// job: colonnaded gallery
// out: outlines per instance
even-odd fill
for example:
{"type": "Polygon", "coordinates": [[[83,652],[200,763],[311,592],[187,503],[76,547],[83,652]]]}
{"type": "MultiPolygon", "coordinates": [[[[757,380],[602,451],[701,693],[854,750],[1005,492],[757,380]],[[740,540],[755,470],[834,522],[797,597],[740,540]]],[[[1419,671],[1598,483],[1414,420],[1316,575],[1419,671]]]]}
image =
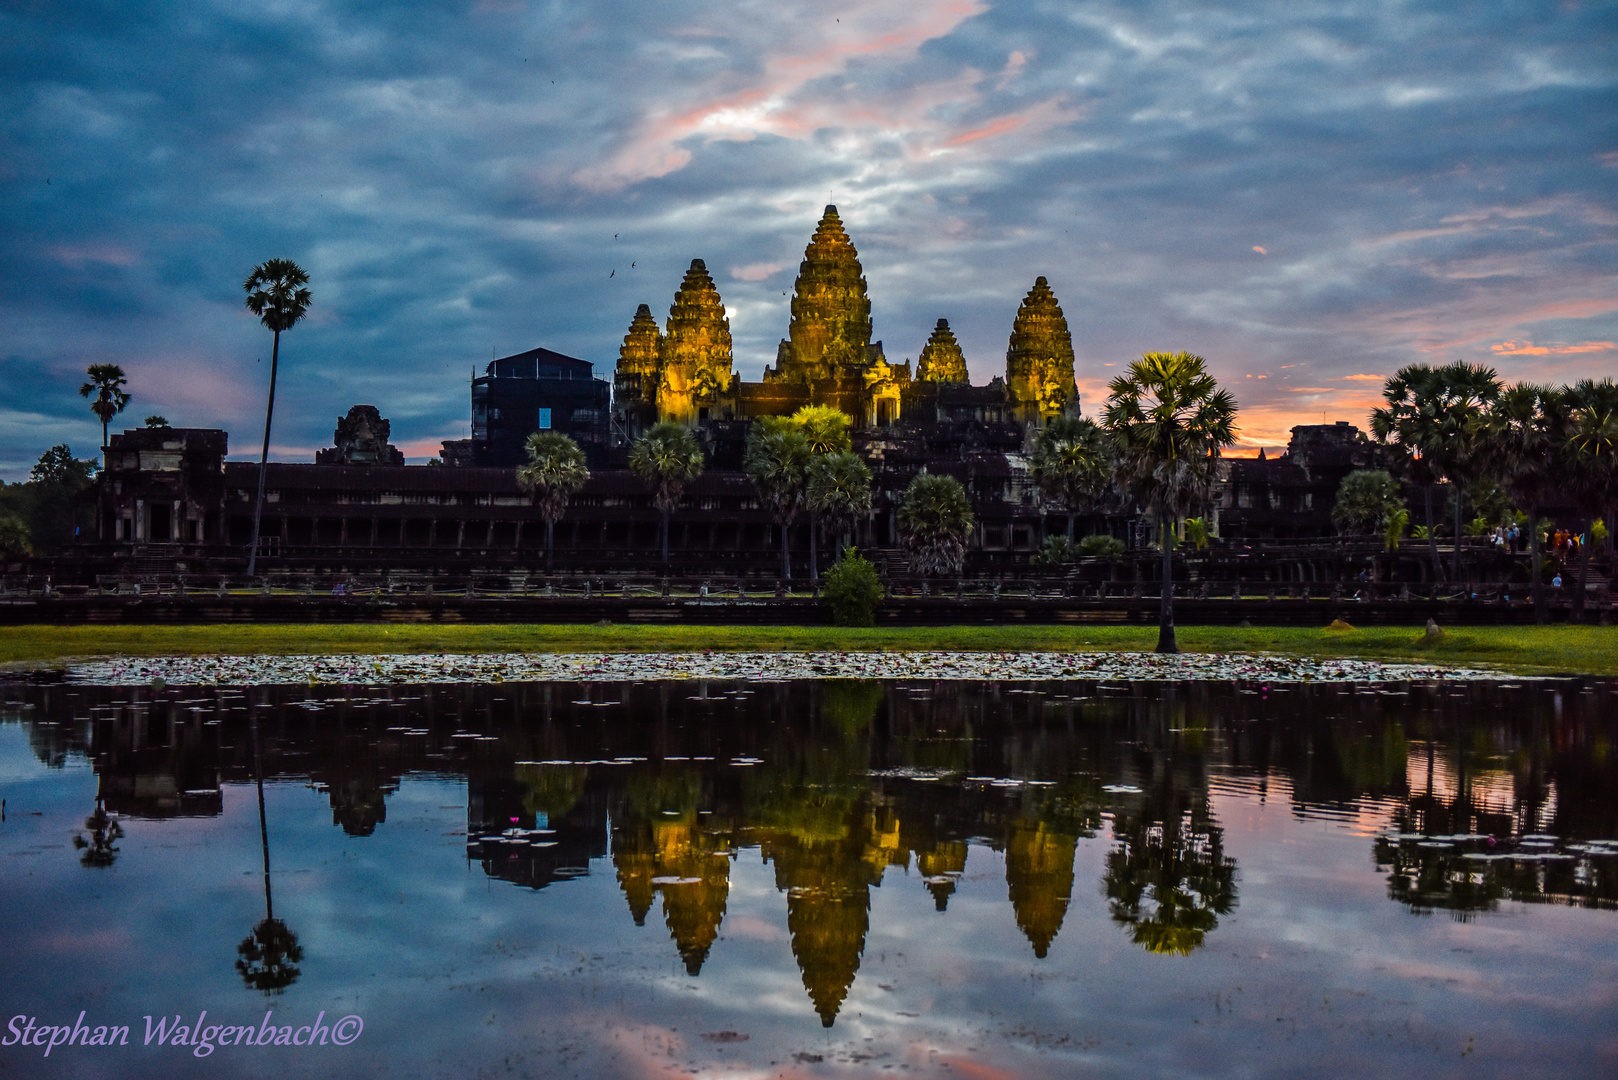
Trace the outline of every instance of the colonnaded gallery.
{"type": "MultiPolygon", "coordinates": [[[[1035,279],[1011,322],[1003,376],[973,387],[961,349],[944,317],[911,361],[891,362],[873,335],[872,307],[861,263],[835,207],[827,207],[805,251],[792,295],[790,326],[761,382],[744,382],[734,370],[730,330],[720,293],[701,259],[692,260],[661,328],[646,303],[630,319],[610,383],[596,375],[592,362],[539,348],[493,361],[471,385],[471,439],[445,442],[439,464],[407,467],[379,408],[358,404],[337,420],[332,444],[311,463],[271,462],[260,554],[265,566],[339,571],[403,567],[527,567],[543,558],[544,530],[537,509],[515,480],[527,436],[546,428],[570,434],[586,451],[592,475],[556,527],[556,570],[597,573],[649,567],[661,520],[646,485],[626,468],[628,444],[651,424],[669,419],[696,428],[704,447],[707,470],[688,487],[670,528],[677,573],[779,574],[779,534],[740,467],[748,426],[756,417],[788,415],[809,404],[834,406],[851,417],[854,447],[874,472],[874,510],[855,542],[870,551],[894,548],[897,496],[921,469],[954,476],[966,486],[976,515],[966,572],[1003,572],[1023,565],[1051,531],[1066,528],[1065,508],[1045,504],[1028,476],[1026,452],[1032,433],[1052,415],[1081,412],[1071,337],[1063,309],[1044,276],[1035,279]]],[[[112,435],[94,495],[96,520],[82,553],[104,567],[179,564],[221,570],[247,554],[258,464],[226,461],[227,433],[214,429],[141,428],[112,435]]],[[[1232,461],[1231,477],[1210,509],[1226,539],[1330,535],[1329,505],[1343,475],[1372,461],[1372,448],[1356,427],[1340,424],[1295,427],[1289,452],[1273,460],[1232,461]]],[[[1082,517],[1079,534],[1106,532],[1134,543],[1144,532],[1138,510],[1115,496],[1082,517]]],[[[806,552],[809,525],[802,522],[790,547],[806,552]]]]}

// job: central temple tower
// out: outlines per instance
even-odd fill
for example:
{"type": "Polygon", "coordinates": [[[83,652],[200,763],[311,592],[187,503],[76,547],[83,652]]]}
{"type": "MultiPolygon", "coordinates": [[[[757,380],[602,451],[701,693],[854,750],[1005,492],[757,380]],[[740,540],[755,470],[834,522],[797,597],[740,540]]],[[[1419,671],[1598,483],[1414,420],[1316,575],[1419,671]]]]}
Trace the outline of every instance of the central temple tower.
{"type": "Polygon", "coordinates": [[[823,379],[857,379],[869,358],[872,331],[871,306],[858,254],[843,227],[835,206],[828,205],[807,248],[795,283],[788,340],[781,341],[772,379],[812,386],[823,379]]]}

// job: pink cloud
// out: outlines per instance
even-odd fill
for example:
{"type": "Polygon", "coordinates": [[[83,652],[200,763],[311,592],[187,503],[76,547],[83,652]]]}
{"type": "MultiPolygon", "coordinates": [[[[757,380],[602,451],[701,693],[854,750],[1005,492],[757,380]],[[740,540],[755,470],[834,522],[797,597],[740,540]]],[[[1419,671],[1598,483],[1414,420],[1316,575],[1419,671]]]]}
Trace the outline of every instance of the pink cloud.
{"type": "MultiPolygon", "coordinates": [[[[575,173],[575,180],[589,187],[610,189],[673,172],[690,162],[691,152],[677,144],[693,136],[746,142],[763,134],[800,139],[830,126],[842,129],[876,128],[886,136],[903,135],[916,125],[937,130],[941,121],[910,110],[904,97],[895,102],[862,96],[858,102],[818,100],[810,96],[809,83],[845,70],[855,59],[907,59],[925,42],[947,35],[965,20],[987,9],[983,0],[890,0],[837,9],[817,9],[815,18],[785,25],[771,37],[758,71],[747,86],[714,91],[696,102],[648,114],[627,141],[605,161],[575,173]]],[[[976,102],[978,73],[970,72],[969,86],[960,86],[962,79],[948,80],[957,89],[948,97],[953,105],[976,102]]],[[[909,92],[926,94],[926,85],[909,92]]]]}
{"type": "Polygon", "coordinates": [[[765,263],[761,262],[729,268],[729,272],[732,278],[742,281],[755,282],[764,280],[783,268],[785,264],[777,263],[765,263]]]}
{"type": "Polygon", "coordinates": [[[1252,249],[1255,252],[1266,256],[1268,253],[1266,248],[1261,246],[1253,246],[1252,249]]]}
{"type": "Polygon", "coordinates": [[[1342,376],[1341,378],[1346,381],[1364,381],[1383,382],[1386,377],[1380,374],[1358,373],[1342,376]]]}
{"type": "Polygon", "coordinates": [[[1508,341],[1491,346],[1491,351],[1500,355],[1529,355],[1536,356],[1593,353],[1611,351],[1618,348],[1618,343],[1607,341],[1593,341],[1570,345],[1548,346],[1537,346],[1530,342],[1508,341]]]}
{"type": "Polygon", "coordinates": [[[1027,124],[1028,117],[1013,114],[996,119],[981,127],[964,132],[946,139],[942,145],[949,146],[959,146],[985,138],[1007,133],[1027,124]]]}

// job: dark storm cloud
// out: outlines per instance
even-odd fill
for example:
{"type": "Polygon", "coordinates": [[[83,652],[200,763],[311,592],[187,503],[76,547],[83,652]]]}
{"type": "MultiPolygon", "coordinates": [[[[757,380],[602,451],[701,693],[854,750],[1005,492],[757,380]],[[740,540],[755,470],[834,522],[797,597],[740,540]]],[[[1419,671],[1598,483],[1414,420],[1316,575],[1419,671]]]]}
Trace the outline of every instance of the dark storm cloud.
{"type": "Polygon", "coordinates": [[[16,4],[0,15],[0,253],[1,475],[16,478],[54,441],[88,454],[100,432],[75,391],[86,363],[113,360],[131,372],[130,424],[154,410],[179,423],[228,427],[241,453],[257,443],[269,337],[241,306],[240,282],[255,261],[290,256],[310,270],[316,302],[308,320],[286,336],[275,446],[306,461],[351,402],[377,403],[413,456],[467,430],[467,375],[490,358],[541,344],[609,366],[636,303],[664,313],[690,258],[705,258],[731,311],[739,370],[754,379],[785,332],[792,275],[824,202],[838,202],[869,276],[876,328],[892,359],[915,356],[937,317],[950,317],[978,380],[999,372],[1015,307],[1037,274],[1049,277],[1073,325],[1086,403],[1141,350],[1192,348],[1236,388],[1252,440],[1275,444],[1293,422],[1363,416],[1383,377],[1407,362],[1490,360],[1508,377],[1565,378],[1613,370],[1618,319],[1614,32],[1600,4],[998,4],[960,0],[842,3],[332,4],[309,1],[262,5],[16,4]]]}

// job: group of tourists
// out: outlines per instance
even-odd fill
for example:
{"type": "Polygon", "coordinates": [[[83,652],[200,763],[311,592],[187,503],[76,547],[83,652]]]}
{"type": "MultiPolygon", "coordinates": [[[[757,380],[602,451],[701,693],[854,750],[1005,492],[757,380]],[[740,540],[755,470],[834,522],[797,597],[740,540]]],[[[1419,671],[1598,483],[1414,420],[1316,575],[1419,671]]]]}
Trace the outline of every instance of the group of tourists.
{"type": "Polygon", "coordinates": [[[1505,552],[1508,548],[1511,555],[1515,555],[1519,553],[1521,541],[1521,528],[1515,524],[1509,525],[1497,525],[1491,537],[1491,542],[1497,552],[1505,552]]]}

